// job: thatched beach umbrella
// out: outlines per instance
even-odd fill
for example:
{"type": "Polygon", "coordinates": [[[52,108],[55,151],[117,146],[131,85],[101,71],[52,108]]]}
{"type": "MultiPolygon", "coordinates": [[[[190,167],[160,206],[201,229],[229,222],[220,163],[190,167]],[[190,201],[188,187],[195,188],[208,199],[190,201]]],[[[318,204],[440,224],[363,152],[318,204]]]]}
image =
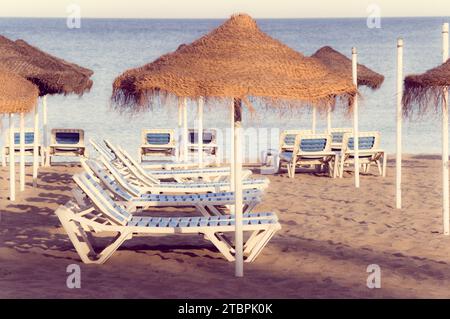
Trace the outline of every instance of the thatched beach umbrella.
{"type": "MultiPolygon", "coordinates": [[[[328,46],[323,46],[311,56],[319,60],[328,67],[337,73],[357,83],[358,86],[367,86],[374,90],[380,88],[384,80],[384,76],[370,69],[362,64],[356,64],[356,49],[352,50],[352,59],[347,58],[345,55],[328,46]]],[[[354,117],[355,151],[355,185],[359,188],[359,174],[358,151],[358,144],[357,140],[358,130],[358,113],[357,102],[354,106],[353,110],[354,117]]],[[[331,106],[327,110],[327,129],[329,133],[331,130],[331,106]]],[[[312,127],[315,131],[315,122],[312,127]]]]}
{"type": "MultiPolygon", "coordinates": [[[[38,96],[38,90],[35,85],[23,78],[13,73],[0,69],[0,114],[9,114],[9,154],[10,176],[10,200],[15,201],[15,177],[14,140],[14,124],[13,117],[15,113],[23,114],[29,112],[34,107],[36,107],[38,96]]],[[[23,156],[25,146],[21,145],[20,151],[23,156]]],[[[24,135],[22,131],[20,135],[24,135]]]]}
{"type": "MultiPolygon", "coordinates": [[[[12,41],[0,35],[0,67],[20,75],[27,79],[38,87],[39,91],[39,96],[43,97],[43,121],[44,147],[48,147],[47,126],[47,109],[46,96],[56,94],[76,94],[80,95],[91,88],[93,83],[90,78],[93,73],[92,71],[48,54],[22,40],[12,41]]],[[[37,157],[38,129],[38,110],[36,107],[34,123],[35,121],[35,143],[33,167],[33,182],[36,186],[37,178],[37,170],[38,166],[37,157]]],[[[24,184],[24,177],[21,173],[22,189],[24,184]]]]}
{"type": "MultiPolygon", "coordinates": [[[[235,177],[241,176],[242,165],[241,138],[242,102],[252,109],[250,98],[258,98],[271,102],[271,106],[294,106],[315,104],[322,108],[335,101],[337,97],[347,98],[351,101],[356,94],[356,87],[348,80],[337,75],[315,59],[306,57],[267,35],[260,30],[254,20],[249,15],[242,14],[233,16],[222,25],[193,43],[179,47],[176,51],[163,56],[152,63],[127,71],[115,80],[113,86],[113,100],[119,105],[141,109],[148,105],[153,95],[173,95],[183,99],[214,101],[218,103],[228,101],[233,119],[234,137],[234,158],[232,162],[232,171],[235,177]]],[[[242,189],[242,182],[240,178],[234,178],[236,231],[235,243],[236,269],[236,276],[243,276],[242,189]]]]}
{"type": "Polygon", "coordinates": [[[443,64],[419,75],[411,75],[406,77],[404,81],[404,85],[403,106],[405,115],[411,114],[414,106],[418,107],[420,112],[425,112],[430,105],[434,105],[436,110],[442,107],[442,145],[443,197],[443,213],[444,235],[450,235],[449,179],[449,154],[448,145],[449,141],[448,122],[448,88],[450,85],[450,71],[449,48],[449,24],[445,23],[442,28],[443,48],[443,64]]]}

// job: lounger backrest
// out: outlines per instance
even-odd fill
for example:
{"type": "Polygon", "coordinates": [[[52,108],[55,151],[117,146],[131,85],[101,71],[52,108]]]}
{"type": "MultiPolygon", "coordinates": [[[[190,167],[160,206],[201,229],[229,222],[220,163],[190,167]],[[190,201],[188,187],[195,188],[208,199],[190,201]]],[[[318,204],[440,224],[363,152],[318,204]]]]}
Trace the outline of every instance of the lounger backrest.
{"type": "Polygon", "coordinates": [[[147,182],[147,183],[156,184],[160,184],[160,181],[157,179],[152,177],[150,172],[145,170],[144,169],[141,164],[136,161],[128,152],[119,146],[117,148],[120,153],[124,158],[126,160],[136,169],[147,182]]]}
{"type": "Polygon", "coordinates": [[[153,178],[142,169],[139,164],[135,161],[130,160],[131,156],[127,156],[117,147],[109,141],[105,139],[104,142],[105,144],[111,151],[130,172],[138,179],[142,182],[146,184],[159,184],[159,180],[153,178]]]}
{"type": "Polygon", "coordinates": [[[89,139],[90,143],[99,154],[100,156],[104,157],[110,161],[117,160],[117,156],[114,154],[107,148],[102,144],[97,142],[92,139],[89,139]]]}
{"type": "MultiPolygon", "coordinates": [[[[27,128],[24,130],[25,144],[26,145],[32,145],[34,142],[34,130],[31,128],[27,128]]],[[[15,129],[14,132],[14,145],[16,146],[20,146],[20,133],[19,129],[15,129]]],[[[5,136],[5,144],[3,145],[9,145],[9,129],[8,132],[5,136]]]]}
{"type": "Polygon", "coordinates": [[[279,145],[280,145],[280,151],[288,149],[292,150],[294,147],[296,136],[302,134],[312,134],[312,130],[286,130],[281,133],[279,145]]]}
{"type": "MultiPolygon", "coordinates": [[[[203,132],[203,145],[214,144],[216,144],[217,134],[217,130],[215,129],[204,129],[203,132]]],[[[190,144],[198,144],[198,130],[194,129],[189,129],[188,134],[188,139],[190,144]]]]}
{"type": "Polygon", "coordinates": [[[123,200],[130,201],[134,198],[128,193],[118,184],[114,178],[111,173],[107,172],[107,171],[99,162],[92,160],[86,160],[82,162],[87,165],[89,169],[89,174],[93,173],[92,174],[98,179],[113,193],[119,197],[123,200]]]}
{"type": "Polygon", "coordinates": [[[301,134],[297,135],[294,148],[294,153],[310,153],[331,152],[331,144],[332,138],[331,134],[301,134]]]}
{"type": "MultiPolygon", "coordinates": [[[[380,132],[361,132],[358,134],[359,138],[358,144],[359,146],[359,150],[364,151],[368,151],[374,149],[378,149],[380,144],[380,132]]],[[[343,151],[348,151],[346,150],[354,151],[354,138],[353,133],[344,133],[343,143],[345,147],[343,151]]]]}
{"type": "Polygon", "coordinates": [[[168,129],[144,129],[141,134],[142,142],[143,145],[156,146],[174,146],[175,144],[174,134],[174,130],[168,129]]]}
{"type": "Polygon", "coordinates": [[[52,129],[51,134],[51,144],[59,144],[79,146],[84,146],[84,130],[80,129],[61,129],[57,128],[59,129],[52,129]]]}
{"type": "Polygon", "coordinates": [[[106,168],[113,176],[116,181],[129,193],[134,196],[140,196],[140,191],[129,182],[128,181],[116,168],[113,164],[103,157],[101,157],[100,160],[101,162],[106,168]]]}
{"type": "Polygon", "coordinates": [[[90,199],[98,209],[102,213],[110,220],[121,225],[125,225],[132,219],[132,215],[123,208],[115,203],[111,198],[105,191],[92,177],[85,173],[74,175],[74,181],[90,199]]]}
{"type": "Polygon", "coordinates": [[[352,133],[354,129],[350,128],[332,128],[330,132],[332,135],[332,143],[339,144],[343,142],[343,138],[345,133],[352,133]]]}

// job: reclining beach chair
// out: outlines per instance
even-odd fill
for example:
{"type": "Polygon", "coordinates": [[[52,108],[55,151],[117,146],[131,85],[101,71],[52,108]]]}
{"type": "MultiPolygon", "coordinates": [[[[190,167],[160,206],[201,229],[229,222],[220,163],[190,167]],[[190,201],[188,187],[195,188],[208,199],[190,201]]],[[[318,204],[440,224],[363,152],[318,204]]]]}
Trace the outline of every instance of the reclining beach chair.
{"type": "Polygon", "coordinates": [[[52,157],[62,156],[60,157],[88,157],[88,155],[84,140],[84,130],[80,129],[62,129],[59,128],[51,130],[51,137],[50,144],[48,148],[47,159],[46,159],[48,164],[51,165],[52,157]]]}
{"type": "MultiPolygon", "coordinates": [[[[146,170],[125,151],[121,148],[117,147],[107,140],[104,140],[105,145],[107,146],[108,150],[103,149],[99,144],[94,141],[91,142],[95,149],[102,155],[108,157],[111,155],[111,158],[116,160],[119,166],[126,167],[136,175],[141,175],[145,178],[147,178],[153,183],[163,180],[173,180],[180,183],[189,182],[195,180],[199,180],[211,182],[218,181],[224,181],[229,180],[230,174],[230,167],[216,168],[179,169],[169,170],[146,170]],[[109,152],[110,154],[106,155],[104,153],[109,152]]],[[[242,178],[245,179],[253,173],[249,170],[242,170],[242,178]]]]}
{"type": "MultiPolygon", "coordinates": [[[[362,165],[364,173],[369,173],[371,164],[376,164],[380,175],[384,177],[386,176],[386,171],[387,155],[384,150],[380,149],[381,136],[379,132],[361,132],[359,135],[359,163],[362,165]]],[[[354,140],[353,133],[345,133],[343,137],[343,146],[340,157],[339,175],[342,179],[344,171],[344,166],[349,165],[354,163],[354,140]]]]}
{"type": "Polygon", "coordinates": [[[303,135],[308,134],[308,135],[312,134],[312,130],[284,130],[280,135],[279,150],[279,154],[283,153],[285,151],[293,151],[295,143],[296,136],[299,135],[303,135]]]}
{"type": "MultiPolygon", "coordinates": [[[[210,241],[223,255],[229,261],[235,261],[234,248],[230,240],[226,238],[227,234],[235,235],[235,219],[233,215],[223,216],[197,217],[142,217],[134,216],[124,208],[116,203],[109,197],[99,192],[100,186],[91,179],[87,179],[83,176],[75,176],[74,180],[79,180],[86,185],[86,193],[94,206],[81,208],[75,202],[69,202],[64,206],[60,206],[55,212],[81,259],[84,263],[104,264],[124,242],[131,239],[135,236],[155,236],[179,234],[200,234],[210,241]],[[117,233],[117,235],[108,246],[98,253],[94,249],[90,241],[92,233],[105,234],[117,233]]],[[[243,215],[243,231],[251,233],[244,245],[245,262],[252,262],[259,254],[277,230],[281,228],[275,213],[252,213],[243,215]]]]}
{"type": "Polygon", "coordinates": [[[345,133],[353,133],[353,129],[351,128],[333,128],[332,127],[331,132],[325,132],[327,133],[331,133],[332,135],[332,142],[331,147],[333,151],[341,151],[342,149],[343,141],[343,137],[345,133]]]}
{"type": "Polygon", "coordinates": [[[143,129],[141,135],[141,145],[139,148],[139,155],[138,160],[141,162],[145,160],[145,158],[149,156],[155,158],[155,157],[159,158],[164,157],[162,158],[172,157],[176,156],[176,149],[175,134],[174,130],[170,129],[143,129]]]}
{"type": "MultiPolygon", "coordinates": [[[[217,138],[217,129],[203,129],[203,152],[205,157],[211,159],[217,165],[219,164],[219,160],[217,138]]],[[[190,154],[194,155],[198,153],[199,149],[199,143],[198,145],[199,138],[197,129],[188,129],[188,150],[190,154]]]]}
{"type": "Polygon", "coordinates": [[[280,154],[280,169],[283,164],[286,164],[289,177],[294,178],[295,176],[296,168],[300,166],[311,165],[316,165],[327,169],[331,177],[335,178],[337,170],[337,161],[338,153],[331,151],[331,144],[332,138],[331,134],[301,134],[296,136],[294,147],[293,151],[287,150],[280,154]]]}
{"type": "MultiPolygon", "coordinates": [[[[34,152],[34,128],[25,128],[24,132],[25,138],[25,156],[33,156],[34,152]]],[[[1,150],[2,160],[2,167],[6,166],[7,160],[9,153],[10,149],[9,144],[9,129],[5,139],[5,143],[1,150]]],[[[20,130],[15,128],[14,133],[14,149],[15,153],[20,153],[20,130]]],[[[38,143],[38,155],[41,159],[41,165],[45,164],[44,163],[44,154],[43,149],[41,143],[38,143]]]]}
{"type": "MultiPolygon", "coordinates": [[[[226,214],[226,205],[234,205],[234,194],[230,192],[200,194],[180,195],[131,194],[116,182],[112,174],[105,169],[99,162],[92,160],[82,160],[82,165],[87,175],[86,177],[96,180],[109,190],[116,202],[124,206],[130,211],[134,211],[138,209],[147,209],[151,207],[194,207],[205,216],[220,215],[226,214]]],[[[245,190],[243,196],[243,213],[249,213],[260,202],[262,193],[257,190],[245,190]]],[[[85,201],[83,197],[81,200],[77,200],[78,204],[82,205],[85,201]]],[[[85,186],[77,185],[83,190],[85,186]]],[[[75,196],[76,199],[81,197],[75,196]]]]}

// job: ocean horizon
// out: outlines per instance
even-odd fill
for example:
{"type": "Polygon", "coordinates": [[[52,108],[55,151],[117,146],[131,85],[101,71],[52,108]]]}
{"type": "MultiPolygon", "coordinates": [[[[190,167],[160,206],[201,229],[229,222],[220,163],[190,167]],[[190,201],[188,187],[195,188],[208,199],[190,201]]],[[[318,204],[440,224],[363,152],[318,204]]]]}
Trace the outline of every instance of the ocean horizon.
{"type": "MultiPolygon", "coordinates": [[[[178,120],[176,105],[157,107],[151,112],[129,116],[112,109],[110,100],[113,80],[124,71],[151,62],[163,54],[176,50],[180,44],[191,42],[220,25],[225,19],[124,19],[86,18],[81,20],[81,29],[68,29],[65,18],[0,18],[0,34],[12,39],[22,39],[51,54],[93,70],[94,85],[91,91],[81,96],[49,96],[48,101],[48,117],[49,129],[63,127],[85,129],[87,138],[107,138],[116,142],[135,155],[140,142],[141,130],[145,128],[176,128],[178,120]]],[[[366,18],[256,19],[263,31],[305,55],[310,55],[327,44],[349,57],[353,46],[357,48],[359,62],[384,75],[386,80],[380,90],[375,91],[362,87],[359,118],[361,131],[380,131],[382,136],[382,147],[392,154],[395,150],[396,66],[396,42],[398,37],[404,38],[404,75],[423,72],[441,63],[441,23],[450,21],[450,17],[423,17],[419,18],[381,18],[381,28],[367,28],[366,18]]],[[[276,112],[269,112],[258,108],[256,114],[244,116],[244,127],[248,136],[246,148],[248,161],[257,160],[266,148],[277,148],[279,131],[286,129],[311,129],[311,111],[307,109],[283,116],[276,112]]],[[[410,154],[436,154],[441,152],[441,128],[439,112],[404,120],[403,151],[410,154]]],[[[208,105],[205,109],[204,128],[218,128],[226,136],[229,120],[228,110],[208,105]]],[[[332,115],[332,127],[348,127],[352,125],[351,119],[342,108],[332,115]]],[[[189,108],[188,120],[191,128],[195,126],[196,107],[193,103],[189,108]]],[[[317,123],[317,131],[324,131],[326,127],[325,114],[320,114],[317,123]]],[[[227,152],[228,139],[220,137],[219,144],[227,152]]],[[[27,125],[32,127],[32,115],[27,117],[27,125]]]]}

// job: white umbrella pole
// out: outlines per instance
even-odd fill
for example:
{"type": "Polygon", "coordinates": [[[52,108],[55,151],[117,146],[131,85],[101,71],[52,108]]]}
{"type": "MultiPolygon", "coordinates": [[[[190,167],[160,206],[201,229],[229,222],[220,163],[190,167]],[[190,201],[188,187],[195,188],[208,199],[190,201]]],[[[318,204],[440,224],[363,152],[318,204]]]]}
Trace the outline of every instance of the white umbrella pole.
{"type": "Polygon", "coordinates": [[[47,117],[47,97],[45,94],[42,98],[43,107],[42,112],[43,110],[43,144],[45,152],[45,166],[49,167],[49,163],[48,144],[48,127],[47,122],[48,124],[47,117]]]}
{"type": "Polygon", "coordinates": [[[200,97],[198,101],[198,163],[200,168],[204,167],[203,166],[203,97],[200,97]]]}
{"type": "Polygon", "coordinates": [[[331,117],[331,106],[332,105],[328,106],[327,111],[327,132],[330,133],[331,133],[332,125],[331,120],[332,122],[331,117]]]}
{"type": "Polygon", "coordinates": [[[9,154],[10,176],[10,199],[11,201],[15,201],[15,157],[14,146],[15,142],[14,133],[14,114],[10,114],[9,117],[9,154]]]}
{"type": "Polygon", "coordinates": [[[240,178],[242,175],[242,153],[241,136],[242,132],[241,121],[241,114],[242,110],[241,105],[241,100],[236,100],[237,104],[235,107],[235,113],[238,114],[235,118],[234,127],[234,160],[235,168],[234,166],[235,174],[235,222],[235,256],[236,260],[235,269],[235,277],[243,277],[244,273],[243,268],[243,214],[242,210],[243,206],[242,178],[240,178]]]}
{"type": "Polygon", "coordinates": [[[235,157],[234,159],[235,154],[234,149],[235,145],[234,141],[235,131],[234,127],[235,123],[235,110],[234,101],[232,98],[231,102],[230,111],[230,189],[232,193],[235,189],[235,157]]]}
{"type": "MultiPolygon", "coordinates": [[[[358,113],[358,97],[359,96],[355,95],[353,107],[353,113],[354,147],[354,165],[355,183],[355,187],[358,188],[360,187],[360,178],[359,173],[360,169],[359,160],[359,136],[358,113]]],[[[356,48],[352,48],[352,71],[353,83],[356,87],[358,86],[357,81],[357,52],[356,48]]]]}
{"type": "Polygon", "coordinates": [[[187,98],[184,98],[183,103],[183,159],[186,163],[188,160],[188,133],[187,114],[187,98]]]}
{"type": "Polygon", "coordinates": [[[37,187],[38,168],[39,166],[39,156],[38,152],[39,152],[38,146],[39,144],[39,106],[37,103],[35,107],[34,120],[34,125],[33,156],[33,187],[37,187]]]}
{"type": "Polygon", "coordinates": [[[183,105],[181,100],[179,98],[178,100],[178,130],[177,135],[178,139],[177,143],[176,160],[179,161],[182,156],[181,140],[180,138],[182,131],[182,127],[183,109],[183,105]]]}
{"type": "Polygon", "coordinates": [[[396,164],[396,208],[401,210],[402,206],[402,192],[401,188],[402,172],[402,106],[403,84],[403,39],[399,38],[397,41],[397,114],[396,118],[397,122],[397,131],[396,164]]]}
{"type": "Polygon", "coordinates": [[[25,117],[24,112],[20,113],[20,163],[20,180],[20,190],[21,192],[25,190],[25,117]]]}
{"type": "Polygon", "coordinates": [[[315,134],[316,132],[316,106],[313,106],[312,117],[312,133],[315,134]]]}
{"type": "MultiPolygon", "coordinates": [[[[442,154],[443,176],[443,211],[444,233],[446,235],[450,235],[450,229],[449,196],[449,149],[448,151],[449,143],[448,120],[448,88],[444,88],[444,94],[442,104],[442,154]]],[[[447,62],[449,55],[449,23],[444,23],[442,32],[443,36],[443,62],[447,62]]]]}

